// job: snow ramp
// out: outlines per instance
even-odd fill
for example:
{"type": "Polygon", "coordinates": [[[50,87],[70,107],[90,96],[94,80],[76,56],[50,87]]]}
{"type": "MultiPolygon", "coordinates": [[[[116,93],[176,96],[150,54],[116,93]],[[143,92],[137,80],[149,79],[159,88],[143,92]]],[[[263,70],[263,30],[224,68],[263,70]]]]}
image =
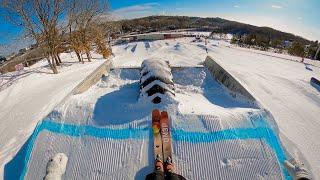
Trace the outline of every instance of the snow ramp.
{"type": "Polygon", "coordinates": [[[272,117],[269,113],[245,101],[241,101],[233,97],[230,92],[213,78],[209,70],[204,67],[193,67],[172,69],[173,80],[176,90],[176,94],[171,100],[155,104],[139,98],[139,82],[140,74],[139,69],[114,69],[86,92],[72,96],[54,109],[36,128],[32,136],[14,159],[5,166],[5,179],[42,179],[45,175],[47,161],[57,153],[65,153],[69,158],[64,179],[142,179],[153,170],[153,154],[151,120],[151,113],[154,108],[169,111],[172,129],[173,157],[177,171],[188,179],[289,179],[282,165],[286,155],[276,132],[270,124],[272,117]]]}

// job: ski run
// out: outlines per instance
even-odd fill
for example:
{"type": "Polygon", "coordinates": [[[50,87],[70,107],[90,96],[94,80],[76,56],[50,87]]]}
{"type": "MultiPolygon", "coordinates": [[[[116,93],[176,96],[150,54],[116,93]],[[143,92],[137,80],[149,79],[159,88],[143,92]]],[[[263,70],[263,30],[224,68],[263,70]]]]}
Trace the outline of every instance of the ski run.
{"type": "MultiPolygon", "coordinates": [[[[176,172],[188,179],[291,179],[284,167],[284,161],[293,157],[304,161],[305,165],[312,173],[315,179],[320,178],[320,143],[317,139],[320,135],[320,91],[309,83],[312,76],[320,80],[320,64],[307,59],[303,65],[296,57],[236,47],[223,40],[209,40],[207,47],[203,42],[193,42],[193,37],[167,40],[133,42],[113,46],[112,70],[97,83],[84,93],[71,96],[62,101],[78,83],[104,62],[98,57],[93,62],[77,66],[68,53],[63,57],[70,60],[70,69],[67,65],[57,77],[43,73],[39,73],[20,78],[0,90],[1,114],[0,159],[1,169],[0,179],[42,179],[46,176],[48,160],[59,158],[66,162],[65,173],[60,176],[64,179],[142,179],[154,170],[154,163],[157,153],[172,157],[176,172]],[[234,98],[226,87],[216,81],[203,63],[207,55],[211,56],[241,82],[259,102],[259,106],[240,98],[234,98]],[[165,82],[159,80],[141,89],[140,83],[145,73],[141,72],[142,61],[153,59],[169,63],[170,68],[152,72],[156,74],[170,72],[169,80],[165,82]],[[154,109],[167,112],[171,134],[166,133],[160,116],[158,125],[154,125],[152,119],[154,109]],[[148,95],[148,89],[156,84],[167,93],[158,96],[162,99],[160,103],[151,103],[158,94],[148,95]],[[163,137],[169,135],[172,147],[157,149],[157,144],[163,144],[164,139],[160,142],[157,138],[161,133],[163,137]],[[43,90],[55,92],[49,96],[43,90]],[[43,93],[34,93],[36,90],[43,93]],[[154,134],[158,130],[160,134],[154,134]]],[[[40,62],[24,71],[45,70],[45,62],[40,62]]],[[[12,73],[6,76],[18,76],[12,73]]],[[[58,173],[64,172],[62,168],[58,173]]]]}

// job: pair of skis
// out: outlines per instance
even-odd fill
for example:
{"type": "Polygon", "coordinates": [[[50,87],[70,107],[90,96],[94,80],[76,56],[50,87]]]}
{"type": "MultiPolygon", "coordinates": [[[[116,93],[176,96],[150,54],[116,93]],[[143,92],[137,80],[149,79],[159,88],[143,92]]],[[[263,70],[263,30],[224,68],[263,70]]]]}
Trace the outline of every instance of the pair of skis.
{"type": "Polygon", "coordinates": [[[171,136],[169,124],[169,120],[168,113],[165,111],[160,112],[158,109],[156,109],[152,111],[152,126],[153,130],[154,150],[154,158],[156,161],[156,170],[160,170],[164,171],[161,168],[162,162],[165,162],[165,171],[170,171],[171,173],[174,169],[172,162],[172,153],[171,140],[171,136]],[[157,163],[161,163],[158,166],[157,163]]]}

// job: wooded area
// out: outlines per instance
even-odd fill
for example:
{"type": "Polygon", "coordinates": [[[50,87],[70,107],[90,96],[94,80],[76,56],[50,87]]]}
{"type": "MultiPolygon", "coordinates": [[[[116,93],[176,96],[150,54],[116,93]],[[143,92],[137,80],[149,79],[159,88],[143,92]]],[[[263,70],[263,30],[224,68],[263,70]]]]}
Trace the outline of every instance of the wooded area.
{"type": "Polygon", "coordinates": [[[96,46],[97,52],[102,54],[106,59],[111,53],[110,46],[105,42],[104,31],[99,25],[100,16],[105,15],[110,11],[108,0],[1,0],[1,7],[5,10],[4,15],[11,24],[22,27],[27,37],[32,37],[35,41],[39,48],[43,50],[43,54],[47,59],[49,64],[54,74],[58,73],[57,67],[62,62],[59,56],[60,53],[70,50],[75,52],[80,62],[84,63],[84,54],[89,61],[91,61],[91,56],[90,51],[96,46]]]}
{"type": "MultiPolygon", "coordinates": [[[[269,48],[275,48],[279,50],[285,50],[289,53],[296,56],[305,57],[313,59],[319,46],[318,41],[311,41],[299,36],[284,32],[279,31],[268,27],[260,27],[223,19],[219,18],[202,18],[198,17],[176,16],[150,16],[136,19],[120,21],[123,33],[130,33],[134,32],[139,33],[153,32],[162,30],[188,29],[193,28],[197,30],[211,31],[212,33],[233,34],[234,36],[232,43],[249,46],[255,46],[260,47],[261,50],[266,50],[269,48]]],[[[318,55],[317,59],[320,59],[320,53],[318,55]]]]}

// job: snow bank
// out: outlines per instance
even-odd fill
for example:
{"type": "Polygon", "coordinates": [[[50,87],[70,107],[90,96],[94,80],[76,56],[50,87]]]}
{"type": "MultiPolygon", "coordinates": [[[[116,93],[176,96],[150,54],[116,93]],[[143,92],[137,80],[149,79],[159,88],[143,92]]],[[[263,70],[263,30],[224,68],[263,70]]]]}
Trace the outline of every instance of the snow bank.
{"type": "Polygon", "coordinates": [[[5,78],[5,84],[0,91],[0,166],[0,180],[3,176],[3,171],[7,162],[11,160],[26,141],[34,129],[37,123],[44,117],[51,112],[53,108],[71,92],[73,88],[77,86],[82,80],[105,61],[100,55],[93,54],[93,62],[87,62],[84,64],[80,63],[79,64],[75,54],[64,53],[60,55],[63,62],[58,70],[61,73],[54,75],[51,71],[47,64],[46,60],[41,61],[28,68],[26,68],[22,71],[5,74],[0,75],[0,81],[5,78]]]}
{"type": "MultiPolygon", "coordinates": [[[[320,125],[319,121],[320,111],[320,94],[317,89],[310,85],[310,77],[320,78],[320,67],[313,65],[308,67],[312,70],[306,69],[305,64],[285,59],[278,54],[270,53],[273,56],[266,56],[264,52],[254,50],[235,47],[229,48],[228,45],[220,41],[219,46],[214,47],[214,51],[208,53],[213,57],[242,83],[264,107],[272,113],[279,129],[279,132],[290,154],[294,157],[302,161],[306,164],[310,164],[311,170],[315,176],[315,178],[319,178],[320,170],[320,165],[319,163],[320,155],[317,150],[320,149],[320,142],[318,141],[320,125]],[[293,143],[286,143],[288,141],[293,143]]],[[[295,59],[296,57],[289,56],[289,58],[295,59]]]]}
{"type": "Polygon", "coordinates": [[[246,98],[250,100],[248,101],[255,102],[256,100],[246,88],[242,86],[240,82],[235,78],[212,58],[209,56],[208,56],[205,61],[205,65],[211,72],[215,79],[224,85],[225,87],[234,92],[233,95],[235,97],[239,96],[239,94],[246,97],[246,98]]]}

